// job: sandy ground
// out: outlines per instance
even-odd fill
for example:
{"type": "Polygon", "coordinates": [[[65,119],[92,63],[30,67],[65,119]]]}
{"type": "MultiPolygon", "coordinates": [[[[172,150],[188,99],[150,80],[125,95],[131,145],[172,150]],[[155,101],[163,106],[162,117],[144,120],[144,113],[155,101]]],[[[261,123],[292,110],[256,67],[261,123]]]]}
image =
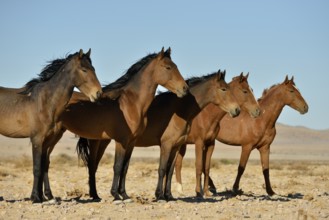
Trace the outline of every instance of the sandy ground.
{"type": "Polygon", "coordinates": [[[113,162],[113,145],[108,148],[97,173],[97,180],[99,196],[103,198],[101,202],[91,202],[88,195],[87,170],[78,161],[74,151],[76,140],[72,134],[67,133],[55,149],[51,157],[50,178],[53,193],[58,199],[59,203],[54,205],[40,204],[32,204],[28,198],[32,188],[32,177],[31,147],[28,139],[12,139],[0,137],[1,146],[0,151],[0,219],[329,219],[329,169],[328,148],[325,144],[312,147],[295,148],[299,146],[288,147],[283,144],[273,147],[270,173],[273,189],[280,195],[271,198],[267,196],[264,188],[264,182],[257,151],[253,152],[240,186],[244,192],[241,196],[234,196],[229,192],[235,179],[240,151],[238,147],[217,146],[212,164],[211,175],[217,187],[218,194],[210,198],[200,199],[195,199],[195,173],[193,157],[193,146],[189,148],[187,158],[184,162],[182,171],[184,187],[184,194],[178,194],[175,182],[173,178],[173,194],[178,200],[166,203],[158,203],[154,201],[154,193],[157,181],[157,172],[159,151],[159,147],[143,148],[135,148],[127,177],[127,192],[133,199],[133,203],[114,205],[110,194],[113,172],[112,168],[113,162]]]}

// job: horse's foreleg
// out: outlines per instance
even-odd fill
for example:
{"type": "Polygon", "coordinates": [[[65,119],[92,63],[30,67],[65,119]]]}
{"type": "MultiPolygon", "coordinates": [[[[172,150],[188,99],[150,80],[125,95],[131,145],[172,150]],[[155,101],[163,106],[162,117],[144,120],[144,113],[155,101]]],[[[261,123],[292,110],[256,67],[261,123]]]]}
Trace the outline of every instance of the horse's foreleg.
{"type": "Polygon", "coordinates": [[[111,193],[114,198],[114,202],[116,202],[121,200],[121,198],[118,191],[119,187],[120,176],[122,173],[123,165],[126,151],[120,142],[116,142],[115,151],[115,156],[113,168],[114,174],[112,182],[111,193]]]}
{"type": "Polygon", "coordinates": [[[205,150],[204,155],[205,153],[203,160],[204,158],[204,175],[205,173],[204,180],[204,195],[208,196],[212,196],[212,194],[209,190],[208,185],[209,187],[209,178],[210,170],[211,158],[214,150],[214,146],[215,144],[213,141],[213,143],[205,148],[205,150]]]}
{"type": "Polygon", "coordinates": [[[203,197],[201,182],[201,177],[203,169],[203,152],[204,144],[202,140],[200,140],[195,142],[195,159],[196,177],[196,189],[195,189],[197,198],[198,197],[203,197]]]}
{"type": "Polygon", "coordinates": [[[171,148],[168,146],[172,146],[169,144],[162,143],[161,146],[160,151],[161,151],[160,155],[160,159],[158,171],[158,181],[155,193],[155,196],[158,201],[163,200],[165,200],[163,187],[164,183],[164,179],[166,175],[167,168],[168,162],[170,156],[171,148]]]}
{"type": "Polygon", "coordinates": [[[122,172],[120,176],[119,189],[119,194],[121,195],[124,202],[130,202],[132,201],[128,195],[127,196],[125,185],[126,177],[128,169],[131,156],[133,151],[134,145],[131,145],[127,147],[126,152],[124,159],[123,167],[122,172]]]}
{"type": "Polygon", "coordinates": [[[185,144],[181,146],[178,153],[175,164],[176,179],[177,185],[178,183],[177,190],[179,193],[183,193],[182,179],[181,176],[182,165],[183,157],[185,156],[186,150],[186,144],[185,144]]]}
{"type": "Polygon", "coordinates": [[[50,155],[53,150],[55,146],[61,138],[62,137],[65,130],[62,130],[61,132],[56,135],[52,136],[54,137],[47,138],[49,139],[45,142],[44,147],[47,155],[46,156],[45,168],[44,173],[43,184],[44,182],[44,199],[47,200],[51,200],[55,197],[53,197],[50,185],[49,177],[48,174],[50,162],[50,155]]]}
{"type": "Polygon", "coordinates": [[[266,190],[267,194],[271,196],[275,194],[275,193],[272,189],[270,181],[269,172],[269,149],[270,149],[268,145],[267,145],[258,149],[260,153],[262,168],[265,181],[266,190]]]}
{"type": "Polygon", "coordinates": [[[239,192],[240,194],[239,187],[240,180],[243,174],[247,163],[252,149],[252,146],[248,146],[244,145],[246,146],[242,146],[242,150],[241,152],[240,159],[237,176],[233,186],[233,192],[238,194],[239,192]]]}
{"type": "Polygon", "coordinates": [[[169,158],[167,166],[166,180],[165,197],[167,201],[174,200],[174,197],[172,196],[171,187],[172,176],[174,171],[175,164],[177,157],[179,148],[175,147],[173,148],[172,149],[169,158]]]}
{"type": "Polygon", "coordinates": [[[32,140],[32,144],[33,162],[33,177],[34,175],[32,194],[31,192],[31,197],[30,197],[33,203],[38,203],[42,202],[42,197],[43,193],[42,191],[42,187],[44,172],[44,166],[45,161],[42,161],[45,159],[42,154],[43,154],[42,149],[42,144],[38,144],[34,143],[37,141],[32,140]]]}

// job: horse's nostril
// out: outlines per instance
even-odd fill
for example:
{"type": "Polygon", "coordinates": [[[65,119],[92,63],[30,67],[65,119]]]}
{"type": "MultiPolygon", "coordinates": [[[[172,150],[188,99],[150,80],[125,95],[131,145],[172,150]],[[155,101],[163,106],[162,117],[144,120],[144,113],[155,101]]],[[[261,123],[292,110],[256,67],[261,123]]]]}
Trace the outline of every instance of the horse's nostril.
{"type": "Polygon", "coordinates": [[[305,105],[304,107],[304,111],[307,112],[308,112],[308,105],[305,105]]]}
{"type": "Polygon", "coordinates": [[[238,115],[240,114],[240,108],[236,108],[235,112],[237,116],[238,115]]]}

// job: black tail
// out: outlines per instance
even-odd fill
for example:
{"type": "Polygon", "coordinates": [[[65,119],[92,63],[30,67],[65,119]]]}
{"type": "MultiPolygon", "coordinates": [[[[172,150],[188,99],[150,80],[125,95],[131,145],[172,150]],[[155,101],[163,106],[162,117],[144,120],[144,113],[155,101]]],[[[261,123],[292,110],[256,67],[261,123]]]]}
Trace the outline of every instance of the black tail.
{"type": "Polygon", "coordinates": [[[90,155],[89,143],[88,139],[80,137],[76,147],[77,155],[78,153],[78,158],[82,160],[85,166],[88,166],[90,155]]]}

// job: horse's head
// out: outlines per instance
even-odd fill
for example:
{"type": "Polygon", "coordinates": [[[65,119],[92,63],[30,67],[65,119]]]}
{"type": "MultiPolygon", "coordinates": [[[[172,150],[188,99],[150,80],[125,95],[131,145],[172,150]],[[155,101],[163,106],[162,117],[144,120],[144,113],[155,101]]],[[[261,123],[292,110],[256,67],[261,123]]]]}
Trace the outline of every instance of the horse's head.
{"type": "Polygon", "coordinates": [[[302,114],[304,114],[308,112],[308,105],[302,96],[300,92],[297,88],[294,82],[294,77],[292,77],[289,81],[288,77],[287,75],[283,83],[280,85],[284,87],[284,94],[285,92],[284,98],[286,102],[287,105],[294,109],[298,111],[302,114]]]}
{"type": "Polygon", "coordinates": [[[102,89],[100,83],[97,78],[94,67],[92,65],[90,57],[91,50],[89,48],[89,50],[85,55],[82,50],[81,48],[78,54],[77,52],[69,61],[68,65],[72,65],[70,67],[73,72],[74,82],[74,86],[75,86],[93,102],[99,98],[101,98],[100,97],[102,93],[102,89]]]}
{"type": "Polygon", "coordinates": [[[247,112],[253,117],[258,117],[260,114],[260,107],[253,94],[253,92],[249,85],[247,80],[249,75],[249,72],[245,77],[242,72],[240,75],[233,78],[229,85],[238,103],[243,110],[247,112]]]}
{"type": "Polygon", "coordinates": [[[178,70],[177,65],[172,61],[170,56],[171,50],[169,47],[165,52],[163,47],[162,49],[154,60],[155,64],[154,69],[153,80],[159,84],[160,85],[166,88],[174,93],[179,97],[183,97],[187,93],[188,89],[188,86],[178,70]]]}
{"type": "Polygon", "coordinates": [[[226,71],[222,72],[219,70],[216,75],[214,79],[217,89],[213,90],[214,95],[217,99],[217,103],[221,109],[222,109],[228,113],[231,117],[235,117],[239,115],[240,113],[240,107],[229,86],[225,81],[225,77],[226,71]]]}

